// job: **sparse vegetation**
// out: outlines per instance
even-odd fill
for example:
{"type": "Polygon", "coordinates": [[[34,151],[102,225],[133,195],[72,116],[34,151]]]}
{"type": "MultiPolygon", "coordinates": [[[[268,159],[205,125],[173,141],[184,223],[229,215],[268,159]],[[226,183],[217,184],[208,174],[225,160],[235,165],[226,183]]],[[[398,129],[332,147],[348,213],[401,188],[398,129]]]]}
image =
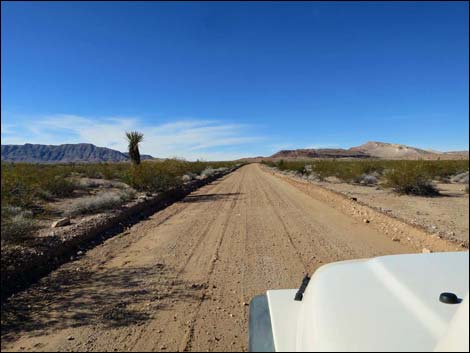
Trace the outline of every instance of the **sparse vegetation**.
{"type": "Polygon", "coordinates": [[[468,179],[469,160],[440,160],[436,161],[406,160],[402,161],[392,160],[316,160],[291,161],[281,160],[277,162],[270,161],[262,162],[269,166],[275,167],[282,171],[291,171],[310,180],[323,180],[328,177],[335,177],[345,182],[367,185],[374,185],[381,182],[384,187],[389,187],[399,193],[427,196],[435,196],[438,192],[432,183],[433,180],[451,179],[452,176],[458,176],[459,182],[465,181],[466,176],[468,179]]]}
{"type": "Polygon", "coordinates": [[[44,216],[47,211],[45,204],[58,199],[66,199],[75,196],[77,191],[81,190],[82,196],[85,191],[85,196],[65,213],[72,215],[97,212],[118,206],[128,200],[129,187],[139,192],[162,192],[183,183],[182,177],[186,175],[185,180],[189,181],[198,177],[204,178],[225,167],[234,166],[235,162],[191,162],[174,159],[161,161],[144,161],[137,165],[125,163],[69,164],[48,164],[2,163],[1,178],[2,240],[18,239],[29,234],[34,230],[37,217],[44,216]],[[114,188],[118,191],[108,190],[108,193],[100,193],[95,196],[86,196],[86,191],[93,189],[114,188]]]}

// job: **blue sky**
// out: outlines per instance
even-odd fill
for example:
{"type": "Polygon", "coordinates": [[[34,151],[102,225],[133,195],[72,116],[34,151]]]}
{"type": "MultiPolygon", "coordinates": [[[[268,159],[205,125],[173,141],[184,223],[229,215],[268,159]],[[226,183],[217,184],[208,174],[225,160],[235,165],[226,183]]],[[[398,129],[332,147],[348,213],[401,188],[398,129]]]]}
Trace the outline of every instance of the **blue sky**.
{"type": "Polygon", "coordinates": [[[214,159],[230,159],[245,156],[268,155],[282,148],[349,147],[371,140],[399,143],[440,150],[468,150],[469,129],[468,112],[469,81],[468,2],[357,2],[249,2],[192,2],[188,3],[116,2],[91,3],[83,2],[2,2],[1,35],[1,92],[2,144],[42,143],[51,144],[85,142],[125,150],[124,130],[139,129],[147,135],[140,151],[157,156],[214,159]]]}

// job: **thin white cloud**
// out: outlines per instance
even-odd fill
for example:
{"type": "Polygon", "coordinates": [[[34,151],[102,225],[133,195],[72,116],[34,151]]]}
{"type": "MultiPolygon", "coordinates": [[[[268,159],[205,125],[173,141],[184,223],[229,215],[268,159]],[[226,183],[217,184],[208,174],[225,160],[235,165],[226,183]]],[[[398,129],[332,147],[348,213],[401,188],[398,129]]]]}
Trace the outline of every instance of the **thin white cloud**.
{"type": "Polygon", "coordinates": [[[1,130],[2,134],[10,134],[14,132],[15,130],[15,125],[11,124],[4,123],[2,120],[1,125],[1,130]]]}
{"type": "Polygon", "coordinates": [[[54,115],[32,120],[28,119],[15,125],[9,123],[6,130],[2,132],[2,144],[18,144],[29,143],[52,144],[75,143],[83,142],[124,151],[128,148],[123,132],[131,130],[137,130],[144,133],[144,140],[141,147],[142,153],[149,154],[159,157],[181,157],[190,160],[198,159],[213,160],[225,160],[241,158],[250,154],[244,145],[256,143],[264,138],[249,133],[250,126],[239,124],[230,124],[213,120],[182,120],[155,125],[151,125],[133,117],[109,117],[93,118],[74,115],[54,115]]]}

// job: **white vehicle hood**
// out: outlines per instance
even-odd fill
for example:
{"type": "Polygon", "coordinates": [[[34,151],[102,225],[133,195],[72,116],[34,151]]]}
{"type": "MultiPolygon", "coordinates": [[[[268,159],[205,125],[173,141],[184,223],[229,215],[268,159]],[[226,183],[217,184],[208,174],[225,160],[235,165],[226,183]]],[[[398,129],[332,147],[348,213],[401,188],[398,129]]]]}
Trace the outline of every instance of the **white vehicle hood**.
{"type": "Polygon", "coordinates": [[[440,349],[445,349],[445,340],[455,342],[456,338],[449,331],[450,324],[459,307],[464,309],[463,305],[467,305],[466,314],[462,314],[456,326],[460,327],[466,324],[466,345],[464,337],[460,337],[468,351],[468,303],[452,304],[444,304],[438,300],[441,292],[452,292],[462,299],[468,295],[469,267],[469,256],[467,252],[384,256],[368,260],[339,262],[323,266],[315,272],[305,292],[303,300],[299,303],[293,300],[294,290],[267,291],[276,350],[315,351],[434,351],[441,344],[440,349]]]}

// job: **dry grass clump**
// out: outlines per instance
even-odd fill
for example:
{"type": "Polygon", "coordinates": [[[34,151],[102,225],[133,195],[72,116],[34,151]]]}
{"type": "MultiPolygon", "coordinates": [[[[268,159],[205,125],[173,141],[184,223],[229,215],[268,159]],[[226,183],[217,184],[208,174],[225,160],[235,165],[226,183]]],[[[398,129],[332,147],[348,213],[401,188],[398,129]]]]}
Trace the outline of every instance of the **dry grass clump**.
{"type": "Polygon", "coordinates": [[[194,179],[193,175],[188,173],[188,174],[183,175],[181,178],[182,182],[185,183],[190,181],[194,179]]]}
{"type": "Polygon", "coordinates": [[[377,176],[372,174],[364,174],[360,177],[359,182],[360,184],[365,185],[371,186],[376,185],[378,184],[378,180],[379,180],[377,176]]]}
{"type": "Polygon", "coordinates": [[[136,192],[132,190],[123,190],[125,191],[113,192],[103,192],[97,195],[81,198],[70,204],[70,206],[66,210],[62,211],[65,216],[74,216],[82,214],[91,214],[105,210],[113,209],[122,205],[122,204],[135,198],[136,192]]]}
{"type": "Polygon", "coordinates": [[[128,187],[128,185],[122,182],[113,180],[100,179],[84,177],[73,177],[68,179],[74,184],[75,189],[86,190],[97,188],[118,188],[122,189],[128,187]]]}
{"type": "Polygon", "coordinates": [[[469,172],[467,171],[462,173],[458,173],[458,174],[453,176],[450,180],[455,183],[469,183],[469,172]]]}
{"type": "Polygon", "coordinates": [[[204,169],[200,174],[202,178],[206,178],[212,176],[215,172],[215,170],[211,167],[207,167],[209,168],[204,169]]]}
{"type": "Polygon", "coordinates": [[[225,167],[215,168],[215,169],[210,166],[209,167],[205,169],[200,173],[200,177],[203,179],[204,179],[218,173],[224,172],[228,170],[229,169],[225,167]]]}
{"type": "Polygon", "coordinates": [[[105,186],[109,187],[112,185],[110,184],[106,184],[101,182],[100,183],[101,179],[81,178],[79,178],[73,180],[75,187],[81,189],[87,189],[105,186]]]}
{"type": "Polygon", "coordinates": [[[33,213],[31,211],[25,210],[19,207],[6,206],[1,208],[1,241],[10,241],[15,242],[20,241],[27,237],[37,228],[37,224],[33,217],[33,213]]]}

